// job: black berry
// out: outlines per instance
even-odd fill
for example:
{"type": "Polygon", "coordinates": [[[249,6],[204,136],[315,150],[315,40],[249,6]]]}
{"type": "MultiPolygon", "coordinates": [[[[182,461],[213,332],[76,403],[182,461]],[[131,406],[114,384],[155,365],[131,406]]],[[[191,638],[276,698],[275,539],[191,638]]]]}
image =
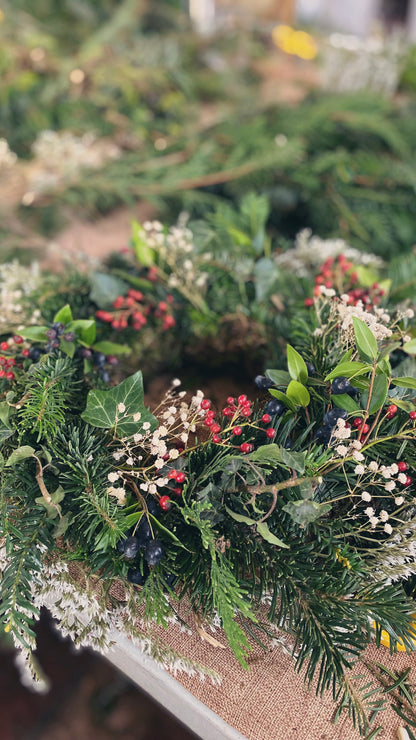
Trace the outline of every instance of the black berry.
{"type": "Polygon", "coordinates": [[[277,399],[271,399],[266,405],[264,411],[271,416],[276,416],[280,417],[284,413],[285,409],[285,405],[277,399]]]}
{"type": "Polygon", "coordinates": [[[147,543],[145,551],[145,558],[149,566],[154,566],[158,564],[162,559],[164,554],[164,550],[162,544],[159,540],[155,539],[147,543]]]}
{"type": "Polygon", "coordinates": [[[142,586],[145,582],[147,578],[148,573],[142,573],[140,569],[129,569],[127,573],[127,578],[129,582],[135,585],[142,586]]]}
{"type": "Polygon", "coordinates": [[[139,550],[139,542],[136,536],[131,536],[126,538],[124,546],[124,557],[129,560],[133,559],[137,554],[139,550]]]}
{"type": "Polygon", "coordinates": [[[275,385],[270,379],[263,375],[259,375],[255,377],[254,382],[257,388],[261,389],[261,390],[265,389],[269,389],[275,385]]]}

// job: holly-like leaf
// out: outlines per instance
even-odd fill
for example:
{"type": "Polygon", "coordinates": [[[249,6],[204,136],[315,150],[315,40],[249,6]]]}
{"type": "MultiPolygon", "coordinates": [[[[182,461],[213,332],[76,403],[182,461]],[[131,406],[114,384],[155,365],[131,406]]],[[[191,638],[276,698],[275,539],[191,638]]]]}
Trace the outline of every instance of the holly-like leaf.
{"type": "Polygon", "coordinates": [[[139,371],[129,377],[119,385],[108,390],[91,390],[88,395],[86,408],[82,415],[83,420],[92,425],[101,428],[114,430],[118,438],[128,437],[142,430],[144,422],[150,423],[150,430],[156,429],[158,421],[144,405],[143,400],[144,394],[143,390],[142,373],[139,371]],[[120,408],[125,408],[121,412],[120,408]]]}
{"type": "Polygon", "coordinates": [[[277,537],[270,531],[268,526],[266,522],[259,522],[256,527],[259,535],[265,540],[270,543],[282,548],[289,549],[289,546],[277,537]]]}
{"type": "Polygon", "coordinates": [[[366,323],[356,317],[353,317],[353,324],[356,344],[360,357],[368,362],[376,359],[378,355],[378,347],[376,338],[366,323]]]}
{"type": "Polygon", "coordinates": [[[259,464],[275,465],[276,464],[282,463],[282,450],[277,444],[271,443],[272,444],[263,445],[259,447],[249,454],[249,458],[251,462],[255,462],[259,464]]]}
{"type": "Polygon", "coordinates": [[[255,525],[257,521],[253,519],[244,515],[238,514],[233,511],[226,506],[225,507],[225,508],[230,517],[237,521],[241,523],[244,523],[250,526],[255,525]]]}
{"type": "Polygon", "coordinates": [[[72,311],[69,304],[64,305],[55,315],[53,321],[55,323],[61,323],[65,325],[65,326],[69,323],[73,321],[72,311]]]}
{"type": "Polygon", "coordinates": [[[94,272],[90,278],[91,287],[90,296],[91,301],[97,305],[99,309],[105,309],[111,306],[116,298],[120,295],[126,295],[129,286],[125,281],[113,275],[98,272],[94,272]]]}
{"type": "Polygon", "coordinates": [[[22,460],[27,458],[33,456],[35,451],[33,447],[25,445],[15,449],[11,454],[7,460],[6,465],[8,468],[13,466],[22,460]]]}
{"type": "Polygon", "coordinates": [[[60,485],[54,493],[50,494],[51,504],[46,500],[44,496],[41,496],[35,499],[35,502],[40,506],[44,506],[48,513],[48,518],[54,519],[60,514],[61,510],[59,504],[63,499],[65,495],[63,488],[60,485]]]}
{"type": "Polygon", "coordinates": [[[292,501],[283,506],[283,510],[285,511],[290,515],[294,522],[304,527],[316,520],[331,510],[331,505],[326,503],[320,504],[310,500],[300,500],[296,501],[292,501]]]}
{"type": "Polygon", "coordinates": [[[287,346],[287,355],[288,369],[290,376],[292,380],[297,381],[302,384],[306,383],[308,379],[308,373],[306,364],[301,355],[289,344],[287,346]]]}
{"type": "Polygon", "coordinates": [[[307,407],[310,401],[310,395],[306,387],[301,383],[293,379],[289,384],[287,390],[287,395],[290,400],[296,404],[303,407],[307,407]]]}
{"type": "Polygon", "coordinates": [[[15,430],[10,428],[9,426],[3,423],[3,421],[0,421],[0,443],[4,441],[6,439],[13,435],[15,430]]]}
{"type": "Polygon", "coordinates": [[[305,469],[306,452],[299,452],[287,450],[282,447],[281,453],[282,459],[285,465],[296,471],[302,475],[305,469]]]}
{"type": "Polygon", "coordinates": [[[416,338],[414,338],[404,344],[402,348],[405,352],[411,355],[415,355],[416,353],[416,338]]]}

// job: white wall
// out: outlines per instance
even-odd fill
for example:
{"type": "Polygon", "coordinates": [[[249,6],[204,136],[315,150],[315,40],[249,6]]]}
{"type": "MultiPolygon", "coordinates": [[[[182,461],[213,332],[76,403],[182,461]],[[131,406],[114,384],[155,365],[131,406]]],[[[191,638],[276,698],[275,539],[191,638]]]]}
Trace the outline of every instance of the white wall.
{"type": "Polygon", "coordinates": [[[297,7],[297,11],[299,20],[305,22],[316,23],[325,28],[329,28],[335,30],[345,33],[350,33],[365,36],[371,32],[374,19],[377,18],[380,2],[380,0],[298,0],[297,7]]]}

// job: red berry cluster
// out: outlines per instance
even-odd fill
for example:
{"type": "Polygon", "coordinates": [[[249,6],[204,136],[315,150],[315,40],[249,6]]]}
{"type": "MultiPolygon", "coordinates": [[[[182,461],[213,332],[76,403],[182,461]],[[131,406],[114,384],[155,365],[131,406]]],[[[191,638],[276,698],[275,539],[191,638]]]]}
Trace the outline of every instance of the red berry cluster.
{"type": "MultiPolygon", "coordinates": [[[[168,479],[173,482],[174,486],[170,491],[176,496],[181,497],[183,493],[183,485],[186,481],[186,476],[184,472],[173,469],[168,472],[168,479]]],[[[170,496],[166,494],[160,497],[159,502],[159,506],[163,511],[167,511],[171,508],[172,504],[170,496]]]]}
{"type": "MultiPolygon", "coordinates": [[[[15,372],[11,369],[16,366],[16,356],[9,356],[2,354],[0,357],[0,378],[10,381],[15,379],[15,372]]],[[[2,341],[0,344],[0,349],[3,353],[12,351],[12,345],[6,341],[2,341]]],[[[15,345],[21,345],[24,340],[20,335],[14,335],[12,339],[15,345]]],[[[21,353],[23,357],[27,357],[29,355],[29,351],[24,349],[21,353]]],[[[21,365],[17,366],[21,368],[21,365]]]]}
{"type": "MultiPolygon", "coordinates": [[[[216,444],[222,444],[238,438],[243,434],[244,428],[253,413],[252,403],[245,394],[241,394],[237,398],[229,396],[226,400],[226,405],[222,410],[222,416],[229,421],[229,426],[222,430],[222,425],[216,419],[216,414],[211,408],[212,402],[208,399],[203,399],[201,403],[201,410],[205,411],[204,422],[205,426],[209,427],[212,437],[212,442],[216,444]]],[[[242,453],[247,454],[253,451],[254,445],[249,442],[242,442],[237,446],[242,453]]],[[[272,439],[276,433],[274,427],[270,427],[264,430],[268,438],[272,439]]],[[[271,416],[267,414],[263,414],[260,420],[268,425],[271,421],[271,416]]]]}
{"type": "Polygon", "coordinates": [[[129,289],[127,296],[120,295],[114,300],[113,305],[114,311],[97,310],[95,315],[97,319],[110,324],[113,329],[118,330],[122,330],[126,329],[130,326],[137,331],[143,328],[147,323],[151,313],[157,318],[162,320],[162,328],[165,330],[171,329],[176,323],[174,318],[170,311],[170,305],[173,301],[173,295],[168,295],[165,301],[161,301],[156,305],[150,301],[146,301],[145,297],[141,291],[134,289],[129,289]]]}
{"type": "MultiPolygon", "coordinates": [[[[335,258],[330,257],[324,262],[315,278],[314,296],[320,296],[320,286],[324,286],[327,288],[334,288],[340,294],[347,294],[349,299],[348,303],[355,306],[360,300],[370,310],[372,306],[379,304],[381,299],[385,293],[376,282],[370,287],[357,287],[358,275],[354,266],[345,256],[341,254],[335,258]]],[[[313,298],[306,298],[304,302],[307,307],[313,306],[313,298]]]]}

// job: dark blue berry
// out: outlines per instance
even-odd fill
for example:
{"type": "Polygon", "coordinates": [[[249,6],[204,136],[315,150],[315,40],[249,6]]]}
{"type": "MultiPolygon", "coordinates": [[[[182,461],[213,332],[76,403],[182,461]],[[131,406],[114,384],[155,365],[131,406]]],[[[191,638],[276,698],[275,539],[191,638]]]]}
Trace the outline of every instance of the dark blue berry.
{"type": "Polygon", "coordinates": [[[91,350],[87,348],[83,348],[80,350],[80,354],[83,359],[89,360],[91,359],[93,354],[91,350]]]}
{"type": "Polygon", "coordinates": [[[332,431],[332,427],[326,426],[321,426],[316,432],[314,436],[314,440],[318,443],[324,445],[328,445],[331,437],[332,431]]]}
{"type": "Polygon", "coordinates": [[[325,415],[323,420],[323,424],[331,427],[336,425],[338,419],[346,420],[348,417],[348,413],[344,409],[338,408],[331,408],[325,415]]]}
{"type": "Polygon", "coordinates": [[[74,332],[66,332],[68,333],[64,334],[62,338],[67,341],[69,342],[73,342],[75,340],[76,336],[74,332]]]}
{"type": "Polygon", "coordinates": [[[96,366],[98,367],[102,367],[105,365],[106,361],[106,356],[103,352],[98,352],[93,354],[93,361],[96,366]]]}
{"type": "Polygon", "coordinates": [[[144,585],[148,575],[147,573],[142,573],[140,569],[129,569],[127,573],[127,578],[130,583],[140,586],[144,585]]]}
{"type": "Polygon", "coordinates": [[[352,386],[348,378],[341,376],[334,379],[331,385],[331,391],[334,395],[343,394],[355,395],[359,392],[356,388],[352,386]]]}
{"type": "Polygon", "coordinates": [[[148,541],[152,539],[152,531],[148,520],[146,516],[142,516],[142,518],[136,530],[135,535],[138,541],[140,549],[146,547],[148,541]]]}
{"type": "Polygon", "coordinates": [[[276,399],[272,399],[267,403],[265,407],[264,412],[272,416],[276,416],[280,417],[284,412],[286,407],[282,402],[276,399]]]}
{"type": "Polygon", "coordinates": [[[51,340],[55,339],[58,335],[56,330],[51,328],[46,331],[46,337],[51,340]]]}
{"type": "Polygon", "coordinates": [[[289,436],[284,443],[284,448],[288,450],[290,450],[292,447],[292,442],[289,436]]]}
{"type": "Polygon", "coordinates": [[[150,514],[151,514],[156,517],[160,513],[160,509],[158,505],[154,499],[149,497],[146,501],[147,508],[150,514]]]}
{"type": "Polygon", "coordinates": [[[154,566],[158,564],[162,559],[164,554],[164,550],[162,544],[159,540],[155,539],[147,543],[145,551],[145,558],[149,566],[154,566]]]}
{"type": "Polygon", "coordinates": [[[108,372],[106,371],[101,371],[100,376],[103,381],[107,383],[110,381],[110,376],[108,372]]]}
{"type": "Polygon", "coordinates": [[[51,329],[55,331],[58,335],[62,334],[65,328],[65,325],[61,322],[56,322],[51,325],[51,329]]]}
{"type": "Polygon", "coordinates": [[[276,384],[264,375],[259,375],[254,378],[254,383],[256,387],[262,390],[271,388],[276,384]]]}
{"type": "Polygon", "coordinates": [[[309,377],[314,375],[316,371],[314,366],[313,363],[309,362],[305,362],[308,374],[309,377]]]}
{"type": "Polygon", "coordinates": [[[117,551],[121,554],[124,554],[125,548],[126,538],[124,537],[122,538],[121,538],[117,541],[116,546],[117,551]]]}
{"type": "Polygon", "coordinates": [[[124,557],[129,560],[133,559],[137,554],[139,550],[139,542],[136,536],[131,536],[126,538],[124,546],[124,557]]]}
{"type": "Polygon", "coordinates": [[[40,348],[34,347],[29,350],[29,357],[32,361],[37,362],[39,359],[42,353],[40,348]]]}

